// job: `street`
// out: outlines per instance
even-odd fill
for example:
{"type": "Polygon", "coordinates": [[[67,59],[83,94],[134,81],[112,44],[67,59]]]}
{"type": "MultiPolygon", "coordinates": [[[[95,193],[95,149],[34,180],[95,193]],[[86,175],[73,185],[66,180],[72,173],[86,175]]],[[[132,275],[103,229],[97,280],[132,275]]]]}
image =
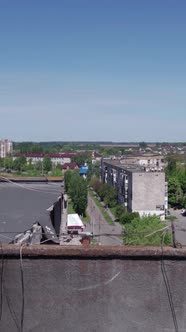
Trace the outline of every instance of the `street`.
{"type": "Polygon", "coordinates": [[[122,227],[119,223],[115,222],[114,223],[113,225],[109,225],[104,218],[98,207],[96,205],[93,199],[89,196],[88,197],[88,204],[87,213],[89,214],[91,221],[90,225],[87,224],[86,230],[90,231],[91,232],[95,235],[97,235],[95,238],[99,244],[104,245],[112,245],[110,246],[118,245],[122,245],[123,243],[122,238],[116,235],[118,234],[122,234],[122,227]],[[101,234],[109,234],[108,236],[101,234]]]}
{"type": "Polygon", "coordinates": [[[181,210],[177,209],[178,210],[170,209],[170,214],[176,217],[178,219],[175,219],[174,223],[175,229],[175,233],[176,241],[180,243],[182,245],[186,245],[186,217],[182,216],[181,214],[181,210]]]}

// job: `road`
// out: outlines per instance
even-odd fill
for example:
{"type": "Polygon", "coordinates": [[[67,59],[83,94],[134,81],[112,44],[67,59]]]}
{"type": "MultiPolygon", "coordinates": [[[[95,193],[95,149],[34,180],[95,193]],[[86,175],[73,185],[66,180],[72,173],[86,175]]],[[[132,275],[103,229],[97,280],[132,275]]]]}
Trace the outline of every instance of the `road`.
{"type": "Polygon", "coordinates": [[[86,230],[89,231],[93,232],[94,235],[99,235],[96,238],[97,242],[102,245],[110,245],[114,246],[115,245],[122,245],[123,243],[122,239],[115,235],[123,233],[122,232],[122,227],[119,223],[115,222],[114,223],[113,225],[109,225],[104,218],[98,207],[96,205],[93,199],[89,196],[88,199],[88,204],[87,213],[89,214],[91,221],[90,225],[87,225],[86,230]],[[110,234],[109,236],[103,235],[101,234],[110,234]]]}
{"type": "Polygon", "coordinates": [[[175,233],[176,241],[178,242],[182,245],[186,245],[186,217],[182,216],[181,214],[181,210],[176,210],[170,209],[170,213],[177,218],[174,222],[175,229],[175,233]]]}

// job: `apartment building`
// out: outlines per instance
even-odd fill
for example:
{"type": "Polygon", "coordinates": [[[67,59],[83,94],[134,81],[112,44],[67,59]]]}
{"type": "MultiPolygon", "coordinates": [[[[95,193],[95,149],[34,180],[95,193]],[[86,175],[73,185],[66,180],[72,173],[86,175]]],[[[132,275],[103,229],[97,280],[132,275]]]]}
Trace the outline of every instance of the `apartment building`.
{"type": "Polygon", "coordinates": [[[54,165],[61,164],[59,165],[63,165],[67,163],[71,163],[71,158],[76,154],[74,153],[53,153],[49,154],[37,153],[32,153],[28,154],[15,154],[17,155],[13,156],[13,160],[14,160],[19,157],[24,156],[26,157],[27,163],[31,162],[32,164],[36,164],[38,161],[43,162],[43,160],[45,156],[49,157],[54,165]]]}
{"type": "Polygon", "coordinates": [[[12,141],[11,141],[8,139],[4,139],[0,140],[0,158],[4,158],[8,156],[7,155],[12,153],[13,151],[13,145],[12,141]]]}
{"type": "Polygon", "coordinates": [[[168,208],[167,187],[165,180],[165,173],[162,171],[150,171],[150,170],[135,164],[126,164],[122,163],[118,160],[109,160],[103,159],[101,167],[101,178],[102,182],[107,183],[115,187],[117,191],[118,198],[118,202],[124,205],[129,212],[138,212],[141,216],[146,215],[158,215],[164,217],[168,208]]]}

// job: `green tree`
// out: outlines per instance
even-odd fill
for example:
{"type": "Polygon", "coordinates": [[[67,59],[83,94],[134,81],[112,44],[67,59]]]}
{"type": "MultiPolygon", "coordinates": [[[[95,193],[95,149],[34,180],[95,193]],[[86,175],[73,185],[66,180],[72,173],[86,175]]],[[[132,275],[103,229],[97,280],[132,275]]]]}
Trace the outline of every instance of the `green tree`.
{"type": "Polygon", "coordinates": [[[87,197],[88,195],[87,185],[87,181],[82,178],[77,172],[73,171],[67,171],[64,176],[65,182],[65,188],[71,199],[72,200],[73,208],[79,215],[85,215],[85,213],[88,201],[87,197]]]}
{"type": "Polygon", "coordinates": [[[17,170],[18,171],[24,171],[26,168],[27,163],[26,158],[25,156],[20,156],[22,157],[17,157],[13,162],[13,169],[17,170]]]}
{"type": "Polygon", "coordinates": [[[176,160],[171,157],[168,157],[167,160],[168,166],[167,164],[166,170],[166,174],[168,177],[176,173],[176,160]]]}
{"type": "Polygon", "coordinates": [[[109,185],[107,183],[103,183],[105,184],[102,184],[98,191],[99,197],[100,195],[101,200],[105,200],[104,199],[109,188],[109,185]]]}
{"type": "Polygon", "coordinates": [[[138,218],[139,218],[139,214],[136,212],[126,212],[128,211],[124,212],[120,217],[119,220],[121,224],[126,224],[131,223],[133,219],[138,218]]]}
{"type": "Polygon", "coordinates": [[[115,188],[111,186],[108,185],[108,189],[105,194],[104,201],[108,207],[112,207],[116,206],[117,202],[117,193],[115,188]]]}
{"type": "Polygon", "coordinates": [[[87,184],[85,180],[77,174],[78,175],[74,178],[73,185],[72,187],[71,185],[70,196],[71,198],[73,203],[73,207],[77,214],[78,213],[80,215],[85,215],[85,213],[87,205],[87,184]]]}
{"type": "Polygon", "coordinates": [[[42,172],[43,166],[42,162],[41,161],[37,161],[35,164],[35,170],[41,172],[42,172]]]}
{"type": "Polygon", "coordinates": [[[46,155],[43,159],[43,170],[48,173],[48,172],[52,170],[52,165],[51,158],[50,158],[47,156],[46,155]]]}
{"type": "Polygon", "coordinates": [[[168,199],[169,203],[173,206],[177,204],[181,204],[183,200],[183,192],[181,186],[177,177],[175,176],[173,176],[169,178],[168,185],[168,199]]]}
{"type": "Polygon", "coordinates": [[[121,215],[122,215],[126,212],[125,207],[121,205],[117,205],[116,209],[115,210],[115,215],[118,220],[120,220],[121,215]]]}
{"type": "Polygon", "coordinates": [[[13,167],[13,161],[12,157],[5,157],[3,160],[3,166],[7,169],[12,169],[13,167]]]}
{"type": "Polygon", "coordinates": [[[92,187],[94,191],[98,193],[102,185],[102,184],[97,177],[94,176],[94,178],[93,176],[90,182],[90,187],[92,187]]]}
{"type": "Polygon", "coordinates": [[[86,163],[91,163],[91,156],[90,152],[83,152],[81,153],[77,153],[79,154],[75,155],[71,158],[72,162],[76,162],[80,167],[86,163]]]}
{"type": "Polygon", "coordinates": [[[65,187],[65,191],[69,194],[71,183],[73,175],[75,172],[76,171],[74,171],[68,170],[70,171],[66,171],[64,175],[64,181],[65,187]]]}

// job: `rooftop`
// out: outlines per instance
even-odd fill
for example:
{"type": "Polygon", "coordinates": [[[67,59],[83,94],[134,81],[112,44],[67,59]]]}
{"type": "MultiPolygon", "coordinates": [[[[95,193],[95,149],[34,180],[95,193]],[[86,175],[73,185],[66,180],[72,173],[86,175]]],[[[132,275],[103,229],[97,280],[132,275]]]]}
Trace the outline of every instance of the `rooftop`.
{"type": "Polygon", "coordinates": [[[46,226],[52,228],[52,225],[49,219],[49,212],[46,210],[50,207],[56,202],[60,194],[61,190],[60,184],[47,184],[49,183],[41,184],[20,184],[4,183],[0,183],[0,241],[3,243],[9,243],[14,237],[16,233],[20,233],[25,231],[31,228],[34,222],[38,221],[43,227],[46,226]]]}
{"type": "Polygon", "coordinates": [[[134,164],[127,164],[127,165],[122,163],[121,164],[119,160],[105,160],[104,158],[103,162],[106,164],[114,166],[127,171],[134,172],[145,172],[144,168],[134,164]]]}

